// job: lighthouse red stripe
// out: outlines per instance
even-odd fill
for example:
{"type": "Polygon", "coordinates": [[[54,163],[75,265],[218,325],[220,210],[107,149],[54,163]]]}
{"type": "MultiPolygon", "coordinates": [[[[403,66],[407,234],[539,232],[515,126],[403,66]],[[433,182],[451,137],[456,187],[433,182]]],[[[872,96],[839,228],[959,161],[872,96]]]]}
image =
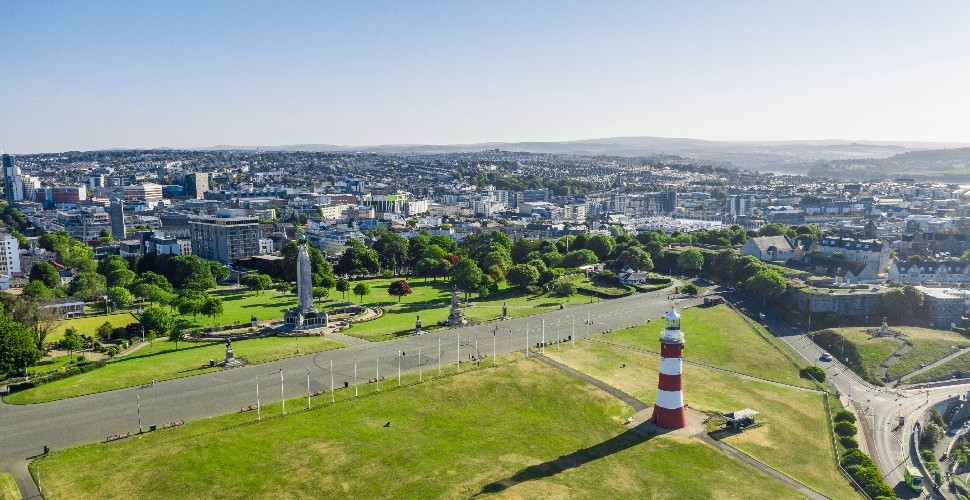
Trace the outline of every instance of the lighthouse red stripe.
{"type": "Polygon", "coordinates": [[[658,389],[666,391],[682,391],[682,381],[680,375],[673,375],[659,374],[659,380],[658,389]]]}
{"type": "Polygon", "coordinates": [[[661,343],[661,356],[667,358],[681,358],[682,356],[683,345],[679,344],[669,344],[661,343]]]}

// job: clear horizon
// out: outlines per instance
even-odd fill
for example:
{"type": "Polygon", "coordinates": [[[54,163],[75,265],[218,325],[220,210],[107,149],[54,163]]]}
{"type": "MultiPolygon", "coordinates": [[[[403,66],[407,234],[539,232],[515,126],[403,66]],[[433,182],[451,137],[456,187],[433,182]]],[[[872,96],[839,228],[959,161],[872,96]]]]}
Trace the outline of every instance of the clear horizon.
{"type": "Polygon", "coordinates": [[[0,56],[0,148],[13,154],[83,150],[327,144],[343,146],[476,144],[494,142],[549,142],[640,136],[728,141],[852,140],[859,142],[970,142],[970,101],[967,97],[970,5],[960,2],[863,2],[854,4],[778,2],[608,3],[385,3],[345,4],[314,2],[259,3],[19,2],[0,0],[0,17],[4,18],[0,56]]]}

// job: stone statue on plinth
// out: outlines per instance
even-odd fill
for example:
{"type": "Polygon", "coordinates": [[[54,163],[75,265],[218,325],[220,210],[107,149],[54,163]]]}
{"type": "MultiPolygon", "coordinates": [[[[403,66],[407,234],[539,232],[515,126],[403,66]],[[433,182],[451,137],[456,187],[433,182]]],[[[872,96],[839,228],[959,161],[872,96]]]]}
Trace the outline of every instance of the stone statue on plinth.
{"type": "Polygon", "coordinates": [[[460,301],[457,287],[453,287],[450,313],[447,322],[448,326],[460,326],[468,323],[460,307],[460,301]]]}
{"type": "Polygon", "coordinates": [[[420,315],[416,316],[415,329],[415,335],[420,335],[425,333],[422,330],[422,324],[420,319],[420,315]]]}

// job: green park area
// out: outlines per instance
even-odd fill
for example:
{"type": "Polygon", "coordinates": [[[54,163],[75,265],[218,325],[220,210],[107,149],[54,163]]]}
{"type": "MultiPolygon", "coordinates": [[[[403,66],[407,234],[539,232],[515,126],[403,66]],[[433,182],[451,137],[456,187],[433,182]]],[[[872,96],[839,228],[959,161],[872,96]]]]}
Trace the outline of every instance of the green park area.
{"type": "Polygon", "coordinates": [[[79,334],[84,335],[94,336],[97,328],[108,321],[114,328],[123,327],[138,321],[137,317],[132,313],[126,311],[123,312],[105,315],[103,314],[85,316],[63,321],[58,324],[45,339],[45,342],[57,342],[63,338],[65,331],[69,328],[73,328],[77,329],[79,334]]]}
{"type": "MultiPolygon", "coordinates": [[[[757,418],[764,425],[722,438],[724,442],[831,498],[853,498],[857,496],[837,469],[822,393],[806,388],[795,366],[749,327],[693,330],[707,319],[723,314],[716,308],[692,308],[683,311],[682,329],[686,338],[684,357],[686,361],[698,361],[716,367],[772,380],[778,383],[748,378],[688,364],[684,365],[684,402],[693,409],[721,414],[747,408],[760,412],[757,418]],[[732,342],[752,350],[750,361],[744,356],[726,356],[719,352],[732,342]],[[756,348],[760,341],[770,349],[762,351],[756,348]]],[[[603,381],[649,404],[656,399],[659,356],[602,344],[591,343],[559,352],[547,351],[547,355],[577,370],[603,381]]],[[[607,340],[612,336],[621,337],[632,335],[623,341],[633,343],[636,328],[596,338],[607,340]]],[[[644,346],[656,350],[660,329],[648,334],[644,346]]],[[[721,317],[725,324],[732,324],[727,317],[721,317]]]]}
{"type": "MultiPolygon", "coordinates": [[[[222,343],[202,343],[180,342],[177,348],[173,342],[157,340],[151,345],[146,345],[133,353],[110,361],[102,367],[8,395],[3,401],[13,404],[28,404],[45,402],[150,383],[153,378],[160,381],[220,370],[222,368],[209,366],[209,359],[224,360],[226,346],[222,343]]],[[[264,338],[240,340],[233,343],[236,358],[251,364],[264,363],[299,354],[306,354],[342,347],[346,344],[322,337],[268,337],[264,338]]]]}
{"type": "MultiPolygon", "coordinates": [[[[682,329],[686,336],[685,351],[692,361],[779,382],[813,388],[812,382],[799,376],[799,374],[778,350],[784,350],[770,335],[761,335],[737,313],[726,304],[711,307],[701,306],[682,311],[682,329]]],[[[664,326],[664,321],[659,319],[632,328],[616,331],[596,338],[603,341],[659,353],[659,338],[664,326]]]]}
{"type": "MultiPolygon", "coordinates": [[[[54,452],[33,462],[32,473],[42,470],[46,498],[309,497],[372,498],[467,498],[480,495],[505,498],[799,498],[795,492],[699,440],[671,436],[645,437],[628,430],[622,423],[632,410],[601,391],[541,363],[517,357],[517,361],[433,379],[425,372],[425,383],[384,390],[353,399],[353,390],[340,390],[337,404],[321,401],[311,411],[296,411],[300,400],[288,401],[288,415],[279,417],[279,403],[265,405],[261,424],[253,413],[233,414],[188,423],[183,427],[140,436],[113,444],[91,444],[54,452]]],[[[835,497],[846,498],[852,494],[832,485],[835,497]]]]}
{"type": "MultiPolygon", "coordinates": [[[[343,333],[370,341],[379,341],[413,334],[416,318],[420,316],[424,330],[434,330],[438,322],[447,320],[450,310],[451,284],[446,282],[424,281],[414,281],[409,283],[413,293],[404,297],[400,302],[388,293],[388,288],[393,279],[361,280],[371,288],[371,294],[364,296],[362,304],[381,307],[385,314],[379,319],[357,323],[343,333]]],[[[514,318],[558,310],[560,303],[565,306],[588,303],[601,300],[578,294],[562,298],[551,293],[529,294],[503,283],[499,284],[497,291],[484,298],[473,298],[468,305],[463,305],[463,311],[470,321],[481,322],[494,320],[501,317],[503,303],[507,306],[507,313],[514,318]]],[[[348,292],[346,300],[361,304],[360,298],[348,292]]],[[[343,298],[339,293],[331,297],[343,298]]]]}
{"type": "Polygon", "coordinates": [[[13,477],[7,474],[0,473],[0,500],[18,500],[22,497],[13,477]]]}
{"type": "Polygon", "coordinates": [[[932,364],[953,353],[970,346],[970,339],[952,331],[912,327],[890,327],[891,332],[897,332],[899,336],[876,336],[872,334],[879,328],[861,328],[855,327],[820,330],[811,334],[812,339],[821,347],[842,360],[848,359],[847,365],[855,372],[868,381],[875,383],[885,383],[894,381],[925,366],[932,364]]]}

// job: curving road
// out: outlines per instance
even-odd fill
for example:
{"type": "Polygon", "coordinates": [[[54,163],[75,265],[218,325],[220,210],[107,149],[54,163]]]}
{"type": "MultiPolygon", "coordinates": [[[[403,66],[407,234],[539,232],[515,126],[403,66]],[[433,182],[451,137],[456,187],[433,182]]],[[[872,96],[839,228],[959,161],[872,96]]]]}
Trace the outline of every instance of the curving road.
{"type": "Polygon", "coordinates": [[[760,304],[735,293],[725,295],[738,306],[747,308],[751,314],[764,313],[766,318],[761,322],[777,337],[783,341],[808,364],[813,364],[824,369],[832,386],[837,390],[842,400],[856,413],[864,438],[859,445],[868,453],[884,476],[887,484],[894,489],[900,498],[930,497],[927,492],[919,495],[908,488],[903,480],[903,471],[908,466],[916,464],[918,451],[914,443],[914,423],[932,405],[950,398],[968,389],[968,383],[954,384],[919,390],[900,390],[875,386],[863,380],[838,360],[838,352],[831,353],[836,359],[831,362],[822,362],[818,359],[824,351],[805,335],[807,329],[790,325],[780,318],[761,308],[760,304]],[[905,425],[899,425],[899,416],[904,417],[905,425]]]}
{"type": "Polygon", "coordinates": [[[574,320],[577,338],[640,323],[659,318],[675,303],[679,306],[699,303],[702,299],[667,301],[668,290],[661,290],[592,304],[574,306],[544,314],[373,343],[358,344],[335,350],[290,358],[274,362],[161,382],[152,387],[123,389],[36,405],[11,405],[0,402],[0,471],[13,474],[22,492],[29,497],[39,493],[26,470],[28,460],[42,452],[44,444],[56,449],[101,440],[110,435],[138,431],[135,396],[140,398],[143,427],[179,420],[187,421],[228,413],[255,402],[255,377],[261,377],[261,401],[269,403],[280,400],[279,369],[283,368],[286,398],[295,398],[306,394],[306,370],[309,366],[311,390],[330,389],[330,360],[332,359],[337,388],[345,382],[352,384],[355,358],[359,364],[359,379],[365,381],[376,373],[379,358],[381,373],[390,380],[397,370],[398,351],[403,350],[402,371],[417,371],[419,347],[423,345],[425,369],[432,369],[438,362],[438,340],[442,341],[441,360],[442,364],[454,364],[460,357],[465,361],[475,350],[474,336],[478,335],[480,354],[492,356],[492,334],[497,330],[495,352],[523,351],[526,347],[526,328],[531,346],[540,341],[542,319],[546,324],[546,342],[556,341],[556,321],[562,321],[561,338],[571,334],[574,320]]]}

